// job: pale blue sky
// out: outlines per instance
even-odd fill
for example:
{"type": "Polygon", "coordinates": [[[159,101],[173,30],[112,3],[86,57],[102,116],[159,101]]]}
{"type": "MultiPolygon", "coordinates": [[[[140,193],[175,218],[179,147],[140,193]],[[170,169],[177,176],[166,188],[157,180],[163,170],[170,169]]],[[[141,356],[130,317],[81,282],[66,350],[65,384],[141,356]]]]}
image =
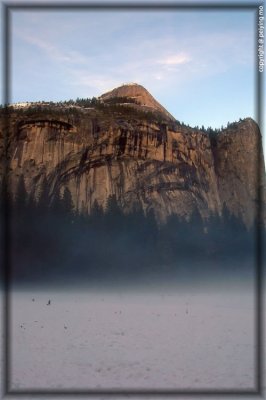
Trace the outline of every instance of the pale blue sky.
{"type": "Polygon", "coordinates": [[[13,11],[11,31],[12,38],[11,101],[66,100],[72,98],[97,96],[125,82],[137,82],[147,88],[155,98],[179,120],[191,125],[219,127],[231,121],[250,116],[255,119],[255,95],[256,53],[255,40],[256,30],[254,12],[250,11],[191,11],[127,11],[108,12],[76,11],[13,11]]]}

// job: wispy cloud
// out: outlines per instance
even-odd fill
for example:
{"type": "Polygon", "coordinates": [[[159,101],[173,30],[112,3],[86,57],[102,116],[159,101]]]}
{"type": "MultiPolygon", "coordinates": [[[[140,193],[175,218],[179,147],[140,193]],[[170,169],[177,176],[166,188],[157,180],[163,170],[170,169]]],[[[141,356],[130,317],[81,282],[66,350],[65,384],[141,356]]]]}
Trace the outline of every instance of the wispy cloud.
{"type": "MultiPolygon", "coordinates": [[[[37,36],[38,35],[29,34],[25,32],[19,32],[20,39],[22,39],[27,43],[34,46],[45,53],[48,58],[55,61],[61,62],[65,62],[79,64],[83,64],[88,62],[90,59],[79,52],[69,49],[63,49],[62,46],[57,45],[53,44],[48,40],[37,36]]],[[[15,29],[15,33],[19,33],[15,29]]]]}
{"type": "Polygon", "coordinates": [[[175,54],[167,57],[167,58],[157,61],[158,65],[159,64],[170,66],[173,66],[183,64],[188,62],[191,61],[191,57],[188,55],[184,53],[179,53],[181,54],[175,54]]]}
{"type": "Polygon", "coordinates": [[[231,33],[213,34],[211,39],[203,33],[188,46],[189,38],[185,38],[182,42],[171,38],[161,38],[152,42],[146,39],[137,47],[133,45],[113,47],[105,52],[87,60],[86,68],[82,65],[76,64],[74,68],[69,68],[68,72],[71,77],[70,81],[72,86],[85,95],[90,89],[97,95],[102,93],[124,82],[134,81],[148,87],[170,87],[174,85],[177,88],[204,79],[218,75],[242,64],[248,65],[252,63],[239,44],[242,39],[231,33]],[[173,51],[178,47],[179,51],[173,51]],[[161,55],[159,59],[157,54],[161,55]]]}
{"type": "Polygon", "coordinates": [[[100,74],[94,73],[90,74],[87,70],[80,70],[76,71],[72,70],[71,73],[71,77],[70,84],[72,87],[81,88],[80,95],[83,96],[88,96],[89,91],[96,96],[101,94],[106,91],[110,90],[117,86],[121,85],[121,79],[110,78],[110,76],[104,73],[100,74]]]}
{"type": "MultiPolygon", "coordinates": [[[[206,120],[211,115],[217,115],[217,121],[222,119],[223,111],[227,114],[229,109],[239,116],[241,112],[235,111],[236,103],[240,109],[240,100],[250,108],[254,66],[254,17],[246,13],[237,13],[223,12],[201,13],[192,11],[188,13],[182,12],[182,19],[178,13],[124,12],[79,12],[37,13],[25,11],[12,13],[12,83],[15,101],[45,98],[55,100],[68,98],[97,96],[125,82],[131,81],[140,83],[153,93],[172,113],[179,115],[184,110],[184,120],[191,117],[192,101],[196,104],[194,111],[195,117],[200,118],[206,113],[206,120]],[[197,116],[195,110],[200,108],[202,104],[201,111],[197,116]],[[214,94],[218,104],[211,100],[214,94]],[[235,92],[237,96],[237,103],[233,98],[235,92]],[[193,92],[193,97],[187,94],[193,92]],[[223,104],[222,92],[225,99],[223,104]],[[188,104],[184,103],[187,97],[188,104]]],[[[226,116],[227,121],[233,118],[226,116]]]]}

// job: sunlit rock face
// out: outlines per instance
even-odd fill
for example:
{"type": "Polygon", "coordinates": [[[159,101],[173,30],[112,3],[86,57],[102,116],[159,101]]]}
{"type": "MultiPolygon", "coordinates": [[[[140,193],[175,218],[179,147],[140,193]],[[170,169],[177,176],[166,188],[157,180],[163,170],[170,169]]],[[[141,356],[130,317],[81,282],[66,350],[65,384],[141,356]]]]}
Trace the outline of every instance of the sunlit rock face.
{"type": "Polygon", "coordinates": [[[106,93],[98,98],[104,101],[107,101],[114,98],[127,98],[133,99],[137,102],[135,103],[147,109],[158,111],[162,113],[171,120],[175,121],[175,119],[152,95],[142,86],[138,84],[134,83],[128,83],[130,84],[125,84],[106,93]]]}
{"type": "Polygon", "coordinates": [[[231,213],[241,216],[247,225],[251,224],[257,211],[259,196],[259,190],[265,203],[265,173],[260,132],[258,127],[252,119],[249,118],[238,124],[234,124],[230,129],[226,129],[218,135],[216,145],[214,152],[215,165],[220,199],[222,203],[226,204],[231,213]]]}
{"type": "MultiPolygon", "coordinates": [[[[82,108],[50,106],[41,107],[37,110],[32,106],[22,111],[10,108],[7,120],[2,113],[1,122],[2,149],[4,132],[8,131],[9,178],[11,190],[15,193],[19,177],[23,174],[28,192],[38,196],[44,177],[49,181],[51,201],[57,188],[69,187],[76,210],[89,212],[95,201],[105,208],[108,197],[114,194],[125,213],[136,206],[141,206],[145,212],[152,208],[159,221],[163,221],[172,213],[189,219],[193,211],[197,209],[205,220],[212,214],[220,214],[224,205],[233,213],[242,217],[248,226],[252,223],[258,201],[258,150],[261,145],[261,137],[258,127],[253,120],[247,119],[235,124],[214,137],[202,131],[181,125],[160,106],[144,88],[145,99],[138,97],[138,105],[133,113],[127,106],[122,106],[116,111],[108,106],[82,108]],[[145,114],[146,108],[140,104],[144,101],[149,104],[149,116],[145,114]],[[153,107],[154,117],[150,115],[153,107]]],[[[125,97],[135,97],[139,91],[138,85],[124,85],[118,94],[114,91],[102,96],[101,101],[108,96],[122,97],[125,90],[125,97]]]]}

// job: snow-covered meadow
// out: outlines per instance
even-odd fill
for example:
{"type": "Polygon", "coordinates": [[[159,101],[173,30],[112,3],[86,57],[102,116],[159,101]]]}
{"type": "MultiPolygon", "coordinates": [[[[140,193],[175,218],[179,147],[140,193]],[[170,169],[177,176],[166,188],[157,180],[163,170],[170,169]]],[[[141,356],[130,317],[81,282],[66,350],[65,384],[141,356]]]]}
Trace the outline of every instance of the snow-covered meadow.
{"type": "Polygon", "coordinates": [[[10,311],[11,325],[10,347],[11,353],[11,388],[17,390],[22,389],[93,389],[97,388],[172,389],[253,389],[255,385],[255,331],[254,292],[238,290],[170,291],[124,291],[120,289],[109,291],[102,290],[98,291],[79,291],[18,291],[12,294],[10,311]]]}
{"type": "MultiPolygon", "coordinates": [[[[253,284],[238,285],[222,282],[195,287],[187,285],[177,287],[164,285],[153,287],[99,289],[92,288],[14,290],[10,295],[9,315],[10,319],[10,388],[16,392],[25,391],[29,393],[33,390],[35,394],[24,397],[39,400],[38,391],[60,390],[64,391],[124,389],[146,390],[167,389],[206,391],[225,390],[251,390],[255,388],[256,381],[255,348],[256,344],[255,313],[255,294],[253,284]]],[[[109,399],[108,395],[101,395],[92,398],[109,399]]],[[[10,396],[16,400],[21,397],[17,394],[10,396]]],[[[138,396],[133,398],[139,399],[154,398],[138,396]]],[[[225,396],[229,400],[237,398],[233,396],[225,396]]],[[[178,399],[191,398],[178,396],[178,399]]],[[[196,398],[206,399],[204,395],[196,398]]],[[[247,399],[256,399],[251,395],[247,399]]]]}

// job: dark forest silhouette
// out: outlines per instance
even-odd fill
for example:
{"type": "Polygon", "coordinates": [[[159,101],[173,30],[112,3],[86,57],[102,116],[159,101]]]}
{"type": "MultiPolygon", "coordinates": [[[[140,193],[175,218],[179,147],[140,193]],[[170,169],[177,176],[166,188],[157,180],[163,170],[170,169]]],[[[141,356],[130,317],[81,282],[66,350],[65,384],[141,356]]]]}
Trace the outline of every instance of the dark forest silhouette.
{"type": "MultiPolygon", "coordinates": [[[[54,190],[51,198],[47,179],[44,179],[37,201],[33,194],[27,194],[23,177],[21,175],[14,198],[9,197],[11,269],[10,274],[11,281],[17,283],[46,283],[79,282],[88,283],[104,280],[112,282],[122,281],[132,283],[146,279],[180,279],[183,274],[193,277],[203,274],[222,272],[231,274],[240,273],[235,268],[248,259],[254,260],[256,248],[256,224],[248,230],[241,220],[232,215],[224,208],[222,218],[214,214],[208,221],[204,221],[196,210],[188,221],[175,215],[170,216],[164,224],[157,224],[153,210],[149,210],[145,215],[137,203],[129,214],[123,213],[115,196],[109,196],[106,211],[95,201],[89,216],[86,211],[79,213],[75,211],[70,192],[66,187],[62,194],[59,187],[54,190]]],[[[254,269],[254,263],[249,263],[254,269]]]]}

